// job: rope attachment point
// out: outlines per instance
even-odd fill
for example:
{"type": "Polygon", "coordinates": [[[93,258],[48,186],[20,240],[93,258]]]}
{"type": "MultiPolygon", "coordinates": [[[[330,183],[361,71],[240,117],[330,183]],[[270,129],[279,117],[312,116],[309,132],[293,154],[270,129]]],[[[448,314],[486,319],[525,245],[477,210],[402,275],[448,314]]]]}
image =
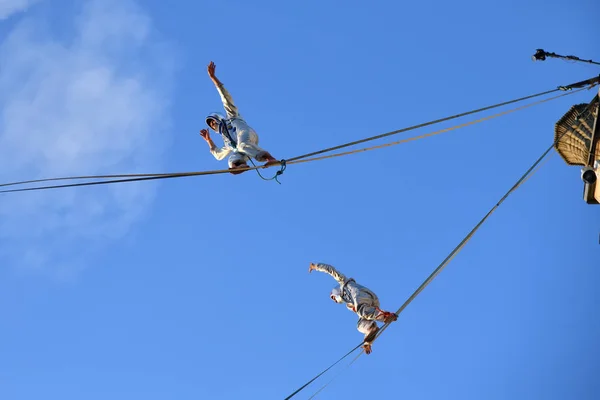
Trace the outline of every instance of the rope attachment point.
{"type": "MultiPolygon", "coordinates": [[[[266,178],[261,174],[259,170],[260,168],[257,168],[251,158],[250,161],[255,168],[260,178],[267,181],[274,180],[278,183],[281,184],[281,182],[279,182],[278,177],[283,174],[283,173],[287,167],[287,163],[285,159],[280,160],[279,163],[281,166],[280,170],[276,172],[275,176],[271,178],[266,178]]],[[[267,168],[274,165],[268,165],[266,166],[262,166],[261,168],[267,168]]]]}
{"type": "Polygon", "coordinates": [[[279,171],[278,170],[274,178],[275,179],[277,183],[281,184],[282,183],[278,181],[278,176],[282,175],[286,168],[287,168],[287,164],[285,159],[283,159],[280,161],[281,167],[279,171]]]}

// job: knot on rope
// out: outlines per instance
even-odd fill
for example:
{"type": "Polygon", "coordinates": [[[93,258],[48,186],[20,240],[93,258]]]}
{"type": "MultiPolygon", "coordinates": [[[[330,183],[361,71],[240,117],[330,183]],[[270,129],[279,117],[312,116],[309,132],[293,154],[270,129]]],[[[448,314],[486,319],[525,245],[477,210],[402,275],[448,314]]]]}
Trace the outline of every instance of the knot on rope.
{"type": "MultiPolygon", "coordinates": [[[[278,162],[282,165],[281,166],[280,170],[276,172],[275,176],[271,178],[267,178],[263,177],[259,170],[256,166],[252,160],[251,158],[250,161],[255,168],[257,168],[256,171],[261,179],[268,181],[270,180],[274,180],[278,183],[281,184],[278,179],[279,176],[282,175],[285,170],[287,166],[285,158],[281,160],[278,162]]],[[[265,168],[264,166],[261,168],[265,168]]]]}
{"type": "Polygon", "coordinates": [[[282,175],[285,170],[287,166],[286,161],[287,160],[283,159],[279,162],[281,163],[281,167],[279,171],[278,170],[276,174],[274,177],[277,183],[281,184],[282,183],[278,181],[278,176],[282,175]]]}

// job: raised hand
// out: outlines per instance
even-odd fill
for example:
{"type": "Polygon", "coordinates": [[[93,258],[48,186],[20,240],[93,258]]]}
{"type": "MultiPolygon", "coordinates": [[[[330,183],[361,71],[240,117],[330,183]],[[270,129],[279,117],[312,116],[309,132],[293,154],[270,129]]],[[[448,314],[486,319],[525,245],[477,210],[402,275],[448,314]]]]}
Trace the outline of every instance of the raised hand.
{"type": "Polygon", "coordinates": [[[208,74],[211,79],[215,79],[216,77],[215,71],[216,67],[215,63],[212,61],[211,61],[207,68],[208,74]]]}
{"type": "Polygon", "coordinates": [[[210,135],[208,129],[202,129],[201,131],[200,129],[200,134],[203,139],[207,141],[211,140],[210,139],[210,135]]]}

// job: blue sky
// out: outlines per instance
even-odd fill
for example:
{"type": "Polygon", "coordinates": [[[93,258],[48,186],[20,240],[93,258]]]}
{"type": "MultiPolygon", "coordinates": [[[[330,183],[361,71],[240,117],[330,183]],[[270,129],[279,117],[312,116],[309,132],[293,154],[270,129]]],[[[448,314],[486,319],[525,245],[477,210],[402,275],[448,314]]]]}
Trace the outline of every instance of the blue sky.
{"type": "MultiPolygon", "coordinates": [[[[590,101],[594,91],[588,91],[425,140],[361,154],[289,167],[278,185],[250,173],[4,195],[0,200],[0,398],[5,399],[282,399],[361,341],[354,315],[328,299],[334,281],[325,274],[307,274],[309,262],[328,262],[377,293],[385,309],[396,310],[552,141],[554,124],[573,104],[590,101]]],[[[537,48],[599,60],[595,2],[588,0],[569,5],[559,1],[422,3],[305,1],[297,4],[270,1],[168,2],[153,0],[7,0],[0,7],[0,177],[3,182],[71,174],[194,171],[225,168],[211,156],[198,134],[207,113],[223,109],[205,70],[210,60],[264,147],[280,159],[572,83],[599,74],[598,67],[552,60],[534,64],[530,58],[537,48]]],[[[375,344],[373,354],[362,357],[316,397],[324,399],[377,397],[423,399],[597,399],[600,395],[598,295],[600,208],[584,204],[578,168],[569,167],[555,154],[538,173],[510,197],[438,278],[417,298],[375,344]]],[[[333,375],[327,375],[295,398],[306,399],[333,375]]],[[[451,123],[412,133],[424,133],[451,123]]]]}

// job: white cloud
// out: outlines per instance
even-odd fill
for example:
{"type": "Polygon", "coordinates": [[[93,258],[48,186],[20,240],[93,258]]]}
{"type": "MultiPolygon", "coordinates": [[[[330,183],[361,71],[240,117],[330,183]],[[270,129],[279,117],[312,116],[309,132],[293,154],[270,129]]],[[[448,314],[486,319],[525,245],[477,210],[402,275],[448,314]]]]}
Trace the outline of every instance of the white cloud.
{"type": "MultiPolygon", "coordinates": [[[[0,46],[0,180],[4,182],[25,179],[72,175],[161,171],[161,154],[167,145],[169,84],[173,70],[168,46],[155,40],[151,20],[132,0],[93,0],[85,3],[82,10],[74,20],[73,34],[68,41],[53,38],[51,32],[39,31],[37,21],[23,21],[0,46]]],[[[156,183],[143,182],[29,192],[0,194],[0,265],[10,265],[62,273],[79,269],[93,253],[111,240],[123,237],[151,205],[156,183]]]]}
{"type": "Polygon", "coordinates": [[[24,11],[39,0],[0,0],[0,20],[5,19],[18,12],[24,11]]]}

